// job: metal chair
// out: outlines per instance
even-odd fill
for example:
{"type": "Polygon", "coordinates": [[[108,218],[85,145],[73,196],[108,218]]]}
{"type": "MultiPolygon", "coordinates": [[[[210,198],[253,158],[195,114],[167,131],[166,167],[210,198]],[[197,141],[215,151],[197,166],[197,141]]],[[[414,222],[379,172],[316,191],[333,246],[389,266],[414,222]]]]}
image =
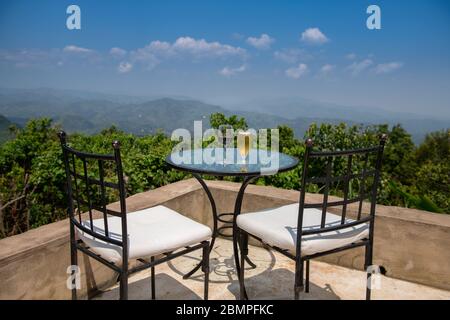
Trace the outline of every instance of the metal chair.
{"type": "MultiPolygon", "coordinates": [[[[120,288],[120,299],[128,299],[128,277],[136,272],[151,268],[151,287],[152,299],[155,299],[155,266],[199,249],[203,249],[202,268],[204,275],[204,300],[208,299],[209,265],[209,241],[211,237],[211,229],[184,216],[164,206],[158,206],[138,211],[127,213],[126,204],[126,195],[119,141],[112,142],[114,153],[109,155],[87,153],[75,150],[67,144],[65,132],[61,131],[59,135],[62,149],[67,179],[68,211],[70,222],[70,240],[71,262],[73,266],[77,265],[77,249],[115,271],[119,274],[120,288]],[[107,206],[107,189],[118,194],[120,205],[120,211],[115,211],[107,206]],[[106,181],[107,170],[114,172],[113,177],[117,182],[106,181]],[[88,173],[88,167],[93,170],[98,168],[98,179],[88,173]],[[139,263],[130,269],[129,265],[129,259],[136,259],[139,263]],[[101,217],[94,219],[96,215],[101,217]]],[[[77,288],[72,287],[72,299],[77,299],[77,288]]],[[[76,272],[73,267],[72,275],[76,272]]]]}
{"type": "MultiPolygon", "coordinates": [[[[383,152],[387,136],[382,134],[379,145],[373,147],[346,151],[322,152],[312,152],[313,142],[310,138],[306,140],[306,148],[304,159],[299,202],[273,209],[254,212],[239,215],[236,220],[239,236],[239,243],[241,251],[240,286],[240,295],[241,299],[245,298],[244,274],[244,267],[248,251],[248,236],[252,237],[295,261],[295,273],[294,298],[298,299],[301,291],[309,292],[309,271],[311,259],[353,248],[365,246],[365,268],[367,272],[367,282],[371,281],[371,273],[368,268],[372,264],[374,225],[375,219],[377,192],[381,170],[383,152]],[[305,203],[305,196],[308,184],[317,184],[323,188],[323,198],[321,203],[305,203]],[[330,189],[339,183],[343,184],[343,199],[338,201],[328,201],[330,189]],[[352,218],[347,218],[347,206],[352,203],[359,203],[356,216],[352,218]],[[332,175],[333,163],[345,170],[345,175],[332,175]],[[362,215],[363,200],[370,200],[370,209],[368,214],[362,215]],[[357,196],[352,194],[350,186],[355,179],[359,182],[357,196]],[[331,207],[341,207],[341,214],[334,214],[326,211],[331,207]],[[325,176],[321,171],[317,167],[325,169],[325,176]],[[316,160],[318,165],[311,167],[316,160]],[[303,278],[306,268],[305,283],[303,278]],[[359,164],[355,171],[355,164],[359,164]]],[[[366,292],[366,299],[370,300],[371,290],[368,284],[366,292]]]]}

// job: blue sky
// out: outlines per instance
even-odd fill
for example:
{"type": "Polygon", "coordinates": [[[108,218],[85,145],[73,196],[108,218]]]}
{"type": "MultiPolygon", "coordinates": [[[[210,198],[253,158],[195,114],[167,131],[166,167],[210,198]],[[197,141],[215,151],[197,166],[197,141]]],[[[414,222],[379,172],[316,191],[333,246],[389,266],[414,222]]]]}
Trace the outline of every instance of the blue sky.
{"type": "Polygon", "coordinates": [[[143,95],[167,94],[187,96],[221,104],[227,104],[249,100],[283,97],[299,97],[361,108],[376,107],[450,118],[450,2],[433,0],[360,1],[200,1],[39,1],[3,0],[0,4],[0,87],[48,87],[143,95]],[[66,7],[76,3],[81,9],[81,30],[67,30],[66,25],[66,7]],[[370,30],[366,28],[367,8],[371,3],[381,7],[382,30],[370,30]]]}

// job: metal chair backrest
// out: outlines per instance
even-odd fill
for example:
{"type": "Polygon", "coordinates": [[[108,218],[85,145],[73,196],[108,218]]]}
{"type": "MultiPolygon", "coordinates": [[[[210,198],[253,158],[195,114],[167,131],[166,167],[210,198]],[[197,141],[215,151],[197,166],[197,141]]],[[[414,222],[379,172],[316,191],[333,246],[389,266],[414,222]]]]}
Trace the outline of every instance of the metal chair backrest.
{"type": "Polygon", "coordinates": [[[327,151],[317,152],[313,151],[313,143],[312,139],[307,139],[304,160],[299,203],[299,211],[297,231],[297,252],[300,252],[302,236],[335,231],[355,226],[364,223],[370,223],[370,233],[373,233],[373,225],[372,221],[374,220],[378,186],[380,177],[383,153],[387,135],[381,135],[379,145],[371,147],[359,149],[340,151],[327,151]],[[303,230],[303,223],[304,209],[311,208],[321,209],[321,225],[307,230],[303,230]],[[323,189],[323,197],[322,202],[314,203],[305,203],[305,195],[309,184],[315,184],[319,186],[323,189]],[[331,225],[327,225],[326,220],[328,207],[342,206],[341,217],[340,223],[334,223],[331,225]],[[342,185],[343,193],[343,199],[338,201],[329,201],[329,194],[332,187],[342,185]],[[355,219],[346,219],[348,204],[359,202],[358,212],[355,219]],[[368,215],[362,216],[363,200],[370,200],[370,211],[368,215]],[[333,173],[333,164],[338,167],[340,164],[345,174],[338,175],[333,173]],[[358,188],[357,196],[353,196],[352,183],[354,180],[358,181],[358,188]],[[315,162],[324,167],[318,172],[313,172],[313,163],[315,162]]]}
{"type": "Polygon", "coordinates": [[[120,150],[120,144],[117,140],[112,143],[114,154],[97,154],[82,152],[71,148],[67,143],[66,133],[61,130],[58,134],[60,140],[62,149],[67,181],[68,211],[71,224],[83,232],[102,241],[122,247],[124,257],[127,256],[128,243],[126,211],[126,195],[120,150]],[[108,208],[107,187],[118,193],[120,204],[120,211],[116,211],[108,208]],[[108,226],[108,215],[119,217],[121,218],[122,235],[118,235],[109,231],[108,226]],[[103,228],[94,226],[93,222],[94,218],[94,210],[103,213],[103,228]],[[114,176],[117,178],[117,182],[106,181],[106,169],[113,167],[114,176]],[[94,177],[91,173],[94,169],[98,169],[98,178],[94,177]]]}

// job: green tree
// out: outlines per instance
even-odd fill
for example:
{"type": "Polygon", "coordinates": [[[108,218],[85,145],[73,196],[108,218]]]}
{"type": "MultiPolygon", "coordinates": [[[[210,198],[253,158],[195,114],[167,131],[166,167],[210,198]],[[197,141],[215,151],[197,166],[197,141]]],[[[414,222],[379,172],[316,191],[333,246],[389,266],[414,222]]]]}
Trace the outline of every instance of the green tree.
{"type": "Polygon", "coordinates": [[[246,121],[243,117],[239,118],[235,115],[228,117],[221,113],[214,113],[210,115],[210,124],[212,128],[217,129],[218,129],[220,125],[231,125],[235,131],[240,129],[245,130],[249,127],[248,126],[246,121]]]}
{"type": "Polygon", "coordinates": [[[383,161],[383,169],[385,172],[389,172],[391,178],[393,178],[403,184],[412,184],[417,170],[417,165],[414,159],[415,146],[409,134],[402,128],[400,124],[396,124],[389,132],[389,139],[385,149],[385,155],[383,161]]]}
{"type": "MultiPolygon", "coordinates": [[[[0,237],[25,231],[31,226],[35,226],[34,222],[38,220],[47,223],[56,220],[59,214],[54,210],[58,203],[58,194],[53,194],[53,189],[63,186],[57,181],[58,173],[62,173],[60,157],[53,154],[59,150],[55,148],[56,142],[56,130],[52,128],[50,119],[45,118],[29,121],[24,129],[16,129],[16,138],[5,143],[0,149],[0,237]],[[48,181],[40,181],[45,176],[50,177],[48,181]],[[42,164],[50,164],[50,168],[42,164]]],[[[63,198],[60,191],[59,199],[63,198]]]]}
{"type": "Polygon", "coordinates": [[[281,125],[277,128],[279,132],[279,147],[281,152],[282,152],[291,148],[299,144],[299,141],[295,138],[293,129],[285,125],[281,125]]]}
{"type": "Polygon", "coordinates": [[[427,135],[423,143],[417,149],[415,153],[415,158],[416,162],[419,167],[416,173],[416,177],[414,184],[420,194],[424,194],[444,212],[450,213],[450,129],[440,131],[431,133],[427,135]]]}
{"type": "Polygon", "coordinates": [[[425,139],[421,145],[417,149],[415,155],[416,160],[418,164],[423,164],[427,162],[441,163],[446,162],[448,163],[450,156],[450,129],[434,132],[426,135],[425,139]]]}

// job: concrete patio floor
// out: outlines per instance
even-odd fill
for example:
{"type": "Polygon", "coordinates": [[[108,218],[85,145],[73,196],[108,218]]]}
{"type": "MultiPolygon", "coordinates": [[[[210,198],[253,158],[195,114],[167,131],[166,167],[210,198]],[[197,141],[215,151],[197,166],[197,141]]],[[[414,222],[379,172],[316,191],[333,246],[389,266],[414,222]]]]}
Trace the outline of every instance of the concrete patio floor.
{"type": "MultiPolygon", "coordinates": [[[[257,247],[249,247],[249,257],[258,266],[255,270],[246,265],[245,281],[248,294],[250,299],[293,299],[294,263],[289,259],[276,252],[257,247]]],[[[316,261],[311,261],[310,293],[301,293],[301,299],[365,299],[366,274],[364,272],[316,261]]],[[[203,299],[203,273],[199,271],[187,280],[182,280],[182,275],[190,270],[199,260],[201,250],[191,255],[182,257],[156,267],[156,299],[203,299]]],[[[232,241],[218,238],[210,257],[210,276],[209,299],[237,299],[239,294],[239,286],[234,269],[234,261],[232,251],[232,241]]],[[[450,292],[418,284],[381,276],[381,290],[372,290],[374,299],[450,299],[450,292]]],[[[145,300],[150,299],[150,268],[132,276],[129,280],[129,299],[145,300]]],[[[118,286],[115,285],[94,298],[104,300],[119,298],[118,286]]]]}

